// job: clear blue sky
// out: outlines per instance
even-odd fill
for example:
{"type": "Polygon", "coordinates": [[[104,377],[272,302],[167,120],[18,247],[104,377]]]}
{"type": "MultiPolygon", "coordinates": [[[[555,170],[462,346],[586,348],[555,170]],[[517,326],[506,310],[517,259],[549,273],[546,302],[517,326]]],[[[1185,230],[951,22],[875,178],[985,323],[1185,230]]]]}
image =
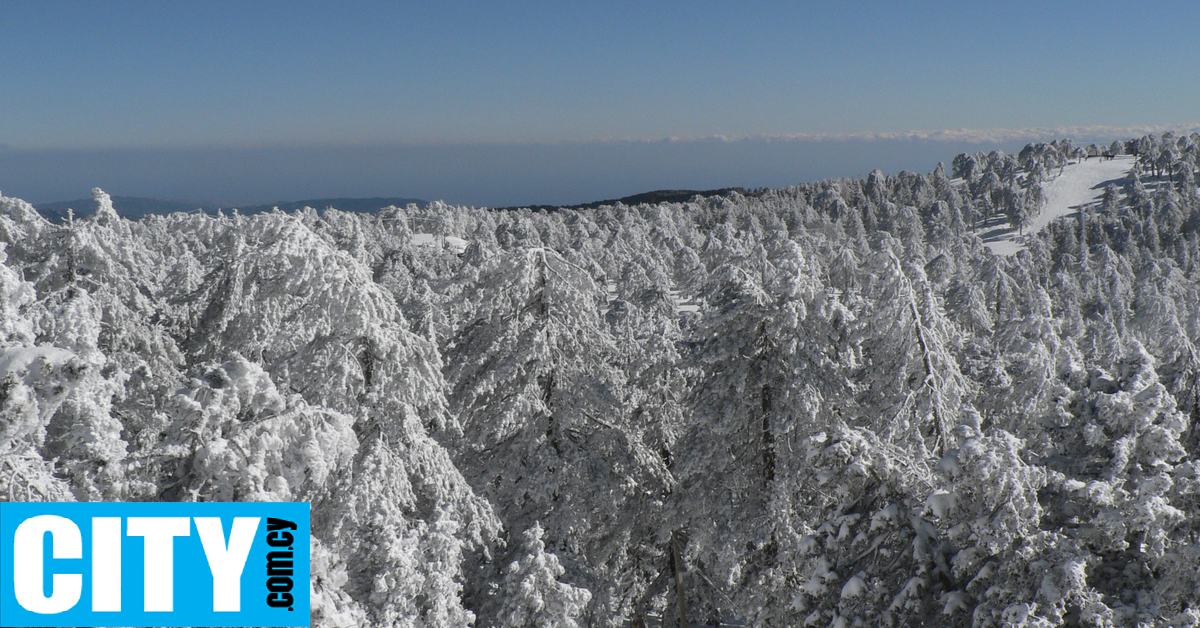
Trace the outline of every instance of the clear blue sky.
{"type": "MultiPolygon", "coordinates": [[[[427,143],[469,145],[576,140],[1080,125],[1152,125],[1200,123],[1200,2],[928,2],[630,3],[298,2],[42,2],[0,2],[4,49],[0,57],[0,143],[12,150],[313,147],[427,143]]],[[[21,187],[0,173],[0,189],[21,187]]]]}

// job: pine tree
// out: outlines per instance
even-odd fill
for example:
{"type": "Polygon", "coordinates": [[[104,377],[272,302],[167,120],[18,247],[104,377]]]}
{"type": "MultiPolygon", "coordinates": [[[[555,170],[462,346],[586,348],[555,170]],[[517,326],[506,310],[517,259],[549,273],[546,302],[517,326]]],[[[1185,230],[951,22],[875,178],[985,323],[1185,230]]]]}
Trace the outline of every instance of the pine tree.
{"type": "Polygon", "coordinates": [[[970,386],[961,373],[952,350],[957,334],[954,324],[947,319],[936,296],[926,280],[922,269],[910,265],[906,269],[886,245],[872,260],[868,306],[859,319],[856,333],[862,346],[863,359],[858,371],[858,396],[865,415],[873,417],[872,424],[880,433],[893,435],[916,447],[919,452],[941,452],[954,446],[953,428],[963,405],[970,397],[970,386]]]}
{"type": "MultiPolygon", "coordinates": [[[[233,224],[212,239],[223,261],[198,297],[206,302],[197,319],[180,324],[193,329],[185,345],[195,362],[216,361],[238,353],[252,368],[235,359],[231,366],[205,371],[258,373],[250,381],[270,381],[279,398],[253,412],[289,416],[279,435],[293,433],[297,443],[288,446],[258,431],[240,432],[264,460],[253,465],[221,451],[208,465],[238,466],[247,476],[231,488],[237,495],[306,493],[314,496],[313,534],[347,562],[345,591],[373,622],[387,624],[449,618],[449,623],[468,623],[471,616],[453,583],[461,583],[464,553],[483,549],[497,539],[499,524],[489,504],[475,494],[450,459],[449,452],[432,438],[429,432],[455,434],[458,426],[447,410],[437,346],[412,332],[392,297],[373,281],[369,267],[311,231],[300,218],[273,212],[233,224]],[[295,447],[317,447],[320,451],[299,460],[285,453],[295,447]],[[356,443],[346,443],[346,425],[352,425],[356,443]],[[353,444],[354,456],[347,464],[344,451],[353,444]],[[323,483],[307,484],[313,476],[325,478],[323,483]],[[320,460],[338,460],[340,467],[320,460]]],[[[222,410],[233,398],[222,392],[223,402],[189,420],[234,427],[238,410],[222,410]]],[[[205,397],[211,385],[201,383],[192,394],[205,397]]],[[[199,495],[216,490],[201,483],[199,495]]]]}
{"type": "Polygon", "coordinates": [[[546,552],[541,525],[536,524],[523,533],[520,548],[520,556],[505,568],[504,581],[500,592],[503,602],[496,625],[502,628],[576,628],[582,625],[580,620],[591,594],[585,589],[574,587],[558,580],[565,572],[554,553],[546,552]]]}
{"type": "MultiPolygon", "coordinates": [[[[499,256],[480,277],[477,317],[452,340],[447,350],[446,378],[451,384],[455,411],[460,413],[464,434],[457,458],[470,482],[499,507],[501,517],[510,529],[523,529],[540,520],[553,547],[568,549],[562,556],[574,573],[587,575],[583,583],[596,593],[595,602],[608,606],[625,604],[608,569],[622,564],[631,529],[644,529],[646,499],[661,495],[668,482],[662,458],[642,442],[642,429],[629,423],[630,416],[623,404],[625,377],[612,365],[619,354],[599,312],[606,295],[588,273],[547,248],[536,248],[499,256]]],[[[603,621],[618,621],[611,615],[603,621]]]]}
{"type": "Polygon", "coordinates": [[[845,346],[854,315],[833,295],[811,282],[813,268],[800,248],[790,241],[781,241],[739,266],[728,265],[714,272],[704,300],[710,305],[696,331],[696,360],[701,371],[692,402],[692,420],[680,441],[678,460],[680,485],[676,493],[677,522],[688,533],[685,582],[692,589],[712,588],[711,582],[732,584],[730,592],[713,591],[707,603],[745,614],[785,617],[793,594],[787,591],[784,574],[790,569],[788,548],[794,544],[801,521],[793,513],[792,502],[803,490],[796,484],[803,462],[794,445],[827,421],[821,414],[845,398],[847,364],[853,360],[845,346]]]}
{"type": "Polygon", "coordinates": [[[5,243],[0,243],[0,501],[34,502],[41,501],[74,501],[70,488],[55,476],[54,465],[42,455],[47,424],[68,395],[88,374],[89,366],[70,352],[59,348],[33,346],[34,326],[28,314],[35,303],[36,293],[32,285],[3,263],[7,258],[5,243]]]}

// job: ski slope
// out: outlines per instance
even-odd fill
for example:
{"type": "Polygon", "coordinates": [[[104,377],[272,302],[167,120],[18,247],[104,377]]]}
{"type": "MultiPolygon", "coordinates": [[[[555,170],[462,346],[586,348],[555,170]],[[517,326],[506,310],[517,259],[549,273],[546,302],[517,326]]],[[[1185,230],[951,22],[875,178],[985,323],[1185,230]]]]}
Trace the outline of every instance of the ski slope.
{"type": "MultiPolygon", "coordinates": [[[[1118,156],[1110,160],[1093,158],[1080,163],[1067,165],[1059,176],[1044,184],[1045,204],[1039,214],[1032,219],[1024,233],[1036,233],[1056,219],[1075,214],[1082,206],[1098,202],[1102,197],[1104,188],[1110,183],[1121,184],[1136,160],[1133,156],[1118,156]]],[[[1024,248],[1021,234],[1007,223],[999,227],[991,226],[980,229],[977,234],[993,252],[999,255],[1011,255],[1024,248]]]]}

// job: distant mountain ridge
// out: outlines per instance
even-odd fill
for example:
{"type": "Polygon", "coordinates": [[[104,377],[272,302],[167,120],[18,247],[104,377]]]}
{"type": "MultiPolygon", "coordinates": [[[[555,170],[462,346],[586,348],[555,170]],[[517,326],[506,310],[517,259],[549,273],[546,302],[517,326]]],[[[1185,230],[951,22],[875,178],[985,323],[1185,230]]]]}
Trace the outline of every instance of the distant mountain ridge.
{"type": "Polygon", "coordinates": [[[620,204],[628,205],[653,204],[670,202],[676,203],[689,201],[696,196],[706,197],[717,196],[725,196],[732,192],[750,196],[756,192],[740,187],[730,187],[708,190],[657,190],[618,198],[573,205],[525,205],[495,208],[503,210],[509,210],[526,208],[534,210],[551,211],[561,209],[589,209],[620,204]]]}
{"type": "MultiPolygon", "coordinates": [[[[353,213],[372,213],[389,206],[403,207],[413,203],[424,208],[430,201],[412,198],[390,197],[371,197],[367,198],[320,198],[236,207],[239,213],[247,215],[271,211],[276,208],[289,212],[311,207],[321,210],[332,208],[353,213]]],[[[652,204],[667,202],[686,202],[695,197],[725,196],[733,192],[750,196],[755,192],[738,186],[708,190],[657,190],[624,197],[573,205],[524,205],[494,208],[500,210],[510,210],[524,208],[545,211],[564,209],[586,209],[621,203],[627,205],[652,204]]],[[[112,196],[114,209],[123,217],[134,220],[150,215],[164,215],[177,212],[215,214],[221,208],[227,213],[233,212],[234,207],[226,207],[210,201],[191,201],[121,196],[112,196]]],[[[66,221],[69,209],[77,217],[89,216],[95,212],[96,204],[91,198],[35,204],[35,208],[49,220],[60,223],[66,221]]]]}
{"type": "MultiPolygon", "coordinates": [[[[310,199],[261,205],[254,205],[238,207],[239,213],[248,215],[270,211],[277,207],[284,211],[293,211],[308,207],[323,209],[333,207],[343,211],[362,213],[370,213],[391,205],[405,206],[411,203],[423,206],[429,203],[421,199],[392,197],[372,197],[368,198],[334,198],[310,199]]],[[[205,201],[186,201],[138,197],[112,196],[113,206],[120,216],[134,220],[140,219],[148,215],[163,215],[178,212],[202,212],[213,216],[221,206],[216,203],[205,201]]],[[[67,218],[69,209],[77,218],[94,214],[97,203],[91,199],[75,200],[36,204],[35,208],[48,219],[55,222],[64,222],[67,218]]],[[[225,206],[223,211],[230,212],[235,208],[225,206]]]]}

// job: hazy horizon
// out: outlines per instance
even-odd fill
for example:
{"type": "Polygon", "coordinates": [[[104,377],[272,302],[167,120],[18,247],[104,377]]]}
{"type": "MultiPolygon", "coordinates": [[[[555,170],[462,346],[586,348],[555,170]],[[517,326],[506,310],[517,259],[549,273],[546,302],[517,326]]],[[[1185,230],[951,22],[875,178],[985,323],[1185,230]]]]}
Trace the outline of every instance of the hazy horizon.
{"type": "MultiPolygon", "coordinates": [[[[1072,136],[1079,143],[1111,141],[1164,130],[1160,127],[1000,129],[819,136],[774,136],[641,140],[606,140],[563,142],[425,143],[322,146],[212,147],[81,149],[0,149],[0,193],[38,203],[83,199],[96,186],[114,195],[211,202],[231,207],[313,198],[408,197],[480,206],[569,205],[616,198],[653,190],[780,187],[835,177],[860,177],[877,168],[890,175],[903,170],[927,172],[961,152],[1000,150],[1013,153],[1029,142],[1072,136]]],[[[1174,127],[1181,132],[1200,130],[1200,125],[1174,127]]]]}
{"type": "Polygon", "coordinates": [[[781,187],[830,178],[864,176],[876,167],[891,175],[901,170],[927,172],[960,152],[997,149],[1013,152],[1026,142],[1014,141],[975,144],[893,139],[751,140],[632,141],[354,146],[0,150],[0,168],[12,182],[0,191],[36,204],[87,198],[92,187],[99,187],[114,195],[215,202],[223,206],[256,205],[306,198],[411,197],[477,206],[567,205],[622,197],[652,190],[781,187]]]}

